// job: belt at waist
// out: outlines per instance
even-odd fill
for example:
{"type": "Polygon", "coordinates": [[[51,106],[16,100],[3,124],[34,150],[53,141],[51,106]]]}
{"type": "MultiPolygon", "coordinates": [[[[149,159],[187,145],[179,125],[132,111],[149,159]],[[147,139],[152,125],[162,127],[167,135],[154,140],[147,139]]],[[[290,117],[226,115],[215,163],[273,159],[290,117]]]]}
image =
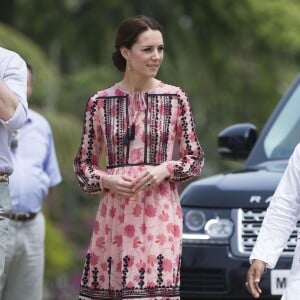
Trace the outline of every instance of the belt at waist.
{"type": "Polygon", "coordinates": [[[37,214],[38,213],[13,213],[10,215],[10,219],[16,221],[23,221],[23,222],[31,220],[35,218],[37,214]]]}
{"type": "Polygon", "coordinates": [[[0,182],[8,182],[9,180],[9,175],[5,173],[0,173],[0,182]]]}

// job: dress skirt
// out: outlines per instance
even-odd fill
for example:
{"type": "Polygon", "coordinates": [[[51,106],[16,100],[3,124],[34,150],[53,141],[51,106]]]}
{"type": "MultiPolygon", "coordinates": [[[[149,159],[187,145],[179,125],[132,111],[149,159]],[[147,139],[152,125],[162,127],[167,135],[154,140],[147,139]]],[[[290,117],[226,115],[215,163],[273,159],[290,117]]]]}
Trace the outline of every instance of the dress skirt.
{"type": "MultiPolygon", "coordinates": [[[[182,245],[182,213],[178,195],[176,183],[166,181],[157,186],[153,185],[131,197],[120,197],[109,191],[103,193],[96,218],[92,236],[86,256],[81,282],[79,299],[83,300],[92,299],[116,299],[173,300],[179,300],[180,268],[182,245]]],[[[145,166],[132,166],[112,169],[108,169],[109,174],[128,174],[135,176],[144,170],[145,166]]]]}

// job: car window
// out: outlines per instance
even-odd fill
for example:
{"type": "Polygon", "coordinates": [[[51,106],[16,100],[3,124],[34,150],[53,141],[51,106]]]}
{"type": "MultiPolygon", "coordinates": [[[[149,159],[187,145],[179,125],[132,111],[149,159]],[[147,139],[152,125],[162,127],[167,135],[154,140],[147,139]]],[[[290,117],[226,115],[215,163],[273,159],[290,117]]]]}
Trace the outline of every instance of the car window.
{"type": "Polygon", "coordinates": [[[286,104],[281,111],[267,135],[266,135],[264,143],[264,148],[266,155],[269,159],[288,159],[292,153],[296,145],[300,140],[300,85],[298,85],[291,96],[286,104]]]}

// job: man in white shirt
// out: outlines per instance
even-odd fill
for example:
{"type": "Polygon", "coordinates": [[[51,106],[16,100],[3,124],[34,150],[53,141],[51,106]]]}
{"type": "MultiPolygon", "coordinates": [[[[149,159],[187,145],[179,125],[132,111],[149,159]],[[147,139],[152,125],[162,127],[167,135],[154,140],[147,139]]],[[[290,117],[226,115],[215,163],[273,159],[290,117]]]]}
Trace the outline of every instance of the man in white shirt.
{"type": "Polygon", "coordinates": [[[8,180],[9,176],[13,171],[13,164],[10,152],[10,144],[13,131],[14,131],[22,127],[27,118],[27,99],[26,95],[27,83],[27,70],[25,61],[16,53],[14,52],[0,47],[0,276],[3,272],[5,255],[5,250],[7,238],[7,228],[11,211],[11,203],[9,193],[8,180]]]}
{"type": "MultiPolygon", "coordinates": [[[[22,127],[15,135],[11,147],[11,151],[14,164],[14,171],[10,178],[10,194],[12,205],[12,213],[8,228],[8,235],[6,248],[5,265],[4,271],[1,277],[0,288],[0,300],[21,300],[26,299],[39,300],[43,300],[44,258],[45,218],[42,210],[44,201],[52,188],[60,183],[62,179],[57,159],[52,131],[49,123],[41,114],[29,108],[28,111],[28,119],[22,127]]],[[[28,63],[28,75],[27,98],[30,108],[30,98],[32,90],[32,67],[28,63]]]]}
{"type": "MultiPolygon", "coordinates": [[[[289,160],[288,165],[275,192],[268,208],[260,231],[257,240],[250,257],[250,261],[251,265],[248,271],[246,286],[250,294],[255,298],[259,298],[262,292],[259,285],[262,276],[266,268],[274,268],[280,255],[286,244],[300,217],[300,144],[298,144],[289,160]]],[[[293,260],[292,268],[287,282],[287,286],[281,300],[300,300],[300,251],[299,232],[293,260]]]]}

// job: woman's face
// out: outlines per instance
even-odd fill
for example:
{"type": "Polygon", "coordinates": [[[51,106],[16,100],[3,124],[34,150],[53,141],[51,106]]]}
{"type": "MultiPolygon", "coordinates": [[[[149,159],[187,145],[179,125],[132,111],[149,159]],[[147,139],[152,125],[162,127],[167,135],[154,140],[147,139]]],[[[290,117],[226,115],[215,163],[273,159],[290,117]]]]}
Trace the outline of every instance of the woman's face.
{"type": "Polygon", "coordinates": [[[133,72],[140,76],[147,77],[155,77],[158,71],[163,60],[164,52],[163,38],[161,32],[158,30],[152,30],[148,29],[150,30],[145,31],[138,36],[138,39],[131,49],[124,49],[124,56],[127,61],[127,66],[126,71],[133,72]]]}

